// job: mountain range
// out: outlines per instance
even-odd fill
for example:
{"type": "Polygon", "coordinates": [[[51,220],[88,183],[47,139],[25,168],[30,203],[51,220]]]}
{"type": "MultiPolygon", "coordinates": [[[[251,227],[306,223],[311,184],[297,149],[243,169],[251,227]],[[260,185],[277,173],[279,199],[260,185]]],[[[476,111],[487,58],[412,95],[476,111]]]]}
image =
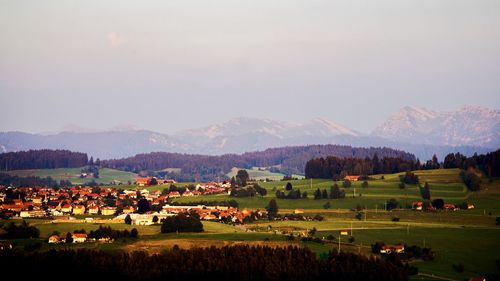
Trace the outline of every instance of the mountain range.
{"type": "Polygon", "coordinates": [[[412,153],[422,160],[430,159],[434,153],[441,159],[449,152],[460,152],[467,155],[491,151],[500,147],[500,111],[495,109],[467,106],[451,112],[438,112],[420,107],[404,107],[394,114],[368,134],[359,132],[323,118],[316,118],[303,123],[294,123],[255,118],[234,118],[224,123],[202,128],[182,131],[170,135],[136,128],[116,128],[106,131],[84,130],[73,126],[61,132],[44,134],[35,134],[20,132],[0,132],[0,151],[5,152],[33,149],[65,149],[82,152],[103,159],[121,158],[156,151],[217,155],[229,153],[240,153],[263,150],[274,147],[320,144],[335,144],[365,147],[389,147],[406,151],[412,153]]]}

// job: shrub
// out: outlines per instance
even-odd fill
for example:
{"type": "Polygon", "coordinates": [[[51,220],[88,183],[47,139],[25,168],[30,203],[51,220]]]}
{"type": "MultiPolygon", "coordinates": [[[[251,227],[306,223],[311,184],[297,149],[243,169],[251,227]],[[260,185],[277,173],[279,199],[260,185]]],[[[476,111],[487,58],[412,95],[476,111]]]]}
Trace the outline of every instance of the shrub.
{"type": "Polygon", "coordinates": [[[348,188],[351,187],[352,184],[351,181],[346,179],[346,180],[343,181],[343,186],[344,188],[348,188]]]}
{"type": "Polygon", "coordinates": [[[465,268],[465,266],[461,263],[457,263],[459,264],[453,264],[453,268],[455,271],[460,273],[464,272],[465,268]]]}
{"type": "Polygon", "coordinates": [[[125,224],[131,225],[132,221],[131,217],[128,213],[124,220],[125,224]]]}
{"type": "Polygon", "coordinates": [[[402,183],[409,184],[417,184],[419,181],[419,179],[417,175],[411,172],[407,172],[402,176],[400,176],[400,180],[402,183]]]}

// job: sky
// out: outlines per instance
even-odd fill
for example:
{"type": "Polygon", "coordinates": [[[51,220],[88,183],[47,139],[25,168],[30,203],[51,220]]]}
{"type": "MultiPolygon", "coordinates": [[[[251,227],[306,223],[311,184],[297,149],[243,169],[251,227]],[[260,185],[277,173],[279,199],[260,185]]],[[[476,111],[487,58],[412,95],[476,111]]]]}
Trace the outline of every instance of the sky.
{"type": "Polygon", "coordinates": [[[121,125],[130,125],[165,133],[217,124],[239,116],[265,118],[294,122],[303,122],[316,117],[323,117],[361,132],[369,132],[404,105],[421,106],[440,111],[454,110],[464,105],[475,105],[500,109],[500,0],[470,0],[359,1],[313,0],[256,0],[242,1],[234,0],[92,1],[50,1],[0,0],[0,131],[53,132],[72,124],[88,128],[105,129],[121,125]]]}

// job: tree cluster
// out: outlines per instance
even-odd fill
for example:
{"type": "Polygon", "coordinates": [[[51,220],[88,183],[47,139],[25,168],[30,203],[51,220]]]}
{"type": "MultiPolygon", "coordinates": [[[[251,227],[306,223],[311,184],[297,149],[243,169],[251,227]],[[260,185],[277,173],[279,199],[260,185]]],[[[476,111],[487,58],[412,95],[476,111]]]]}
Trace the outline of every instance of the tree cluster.
{"type": "Polygon", "coordinates": [[[89,238],[93,238],[97,239],[106,238],[116,239],[123,238],[137,238],[139,234],[138,229],[134,228],[130,231],[126,229],[122,231],[118,230],[114,230],[109,226],[99,226],[99,228],[95,230],[91,230],[88,235],[87,237],[89,238]]]}
{"type": "Polygon", "coordinates": [[[38,238],[40,234],[40,230],[33,226],[30,226],[27,222],[23,220],[21,224],[16,224],[13,222],[11,222],[1,228],[5,231],[4,233],[0,235],[0,237],[8,239],[13,239],[34,238],[38,238]]]}
{"type": "Polygon", "coordinates": [[[185,215],[187,214],[178,214],[178,215],[165,218],[162,222],[161,229],[161,233],[184,232],[203,232],[203,225],[200,219],[197,215],[193,214],[185,215]]]}
{"type": "Polygon", "coordinates": [[[338,186],[336,182],[334,185],[330,187],[330,192],[328,193],[326,189],[323,189],[322,191],[318,188],[314,193],[314,199],[338,199],[345,198],[345,190],[341,190],[338,186]]]}
{"type": "Polygon", "coordinates": [[[251,186],[242,187],[238,188],[232,188],[231,191],[230,196],[237,197],[252,197],[259,193],[260,196],[264,196],[267,195],[267,190],[256,183],[251,186]]]}
{"type": "Polygon", "coordinates": [[[300,189],[293,189],[289,191],[288,192],[280,190],[277,190],[275,194],[277,199],[307,199],[308,194],[305,192],[301,193],[300,189]]]}

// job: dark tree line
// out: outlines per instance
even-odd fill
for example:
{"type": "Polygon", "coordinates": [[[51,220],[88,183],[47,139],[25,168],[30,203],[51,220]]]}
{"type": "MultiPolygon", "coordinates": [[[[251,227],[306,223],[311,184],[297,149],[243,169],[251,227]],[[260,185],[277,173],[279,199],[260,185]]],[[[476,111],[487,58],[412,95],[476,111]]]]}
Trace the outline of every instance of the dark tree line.
{"type": "Polygon", "coordinates": [[[384,173],[395,173],[417,169],[421,167],[418,162],[411,158],[403,158],[385,157],[380,160],[376,153],[372,158],[367,157],[363,158],[341,158],[332,156],[324,158],[315,158],[308,161],[305,167],[305,176],[308,178],[313,178],[340,179],[347,175],[368,175],[384,173]]]}
{"type": "Polygon", "coordinates": [[[36,169],[72,168],[85,166],[88,162],[87,154],[78,152],[73,152],[66,150],[54,150],[45,149],[41,150],[33,150],[4,153],[0,154],[0,170],[7,171],[13,170],[36,169]]]}
{"type": "Polygon", "coordinates": [[[446,156],[443,163],[443,168],[459,168],[464,170],[468,170],[470,168],[476,168],[480,170],[490,177],[500,177],[500,149],[486,154],[477,155],[477,153],[471,157],[467,157],[459,153],[451,153],[446,156]]]}
{"type": "Polygon", "coordinates": [[[335,254],[331,252],[323,259],[318,259],[315,254],[308,249],[290,246],[285,248],[274,248],[266,246],[251,247],[243,246],[200,248],[184,250],[174,246],[173,250],[154,255],[149,255],[144,252],[123,253],[113,254],[85,249],[75,250],[53,250],[30,253],[9,250],[0,253],[0,263],[11,272],[23,272],[23,278],[28,279],[53,276],[53,265],[57,265],[59,275],[67,275],[74,279],[83,280],[93,280],[97,275],[100,279],[137,280],[240,280],[244,281],[257,280],[272,281],[285,280],[289,281],[328,280],[384,280],[388,281],[407,280],[408,267],[397,261],[392,261],[346,253],[335,254]]]}
{"type": "Polygon", "coordinates": [[[96,239],[107,238],[115,239],[124,238],[137,238],[139,234],[138,229],[134,228],[130,231],[126,229],[122,231],[118,230],[114,230],[109,226],[99,226],[99,228],[95,230],[91,230],[88,235],[88,238],[92,238],[96,239]]]}
{"type": "Polygon", "coordinates": [[[158,152],[137,155],[132,157],[122,159],[106,160],[101,161],[101,166],[120,170],[136,172],[149,171],[151,175],[155,175],[153,171],[159,171],[166,168],[181,168],[181,173],[173,173],[161,172],[163,176],[171,177],[177,180],[191,181],[195,180],[200,181],[208,181],[216,179],[218,176],[223,178],[233,167],[238,167],[246,169],[253,167],[267,167],[279,165],[279,168],[274,167],[273,171],[288,174],[303,174],[306,163],[310,159],[319,157],[334,156],[344,158],[361,158],[372,157],[376,154],[382,157],[398,158],[408,160],[416,160],[412,154],[405,152],[388,148],[362,148],[338,145],[311,145],[309,146],[304,146],[277,148],[268,149],[263,151],[246,153],[240,155],[234,154],[229,154],[217,156],[196,155],[176,153],[158,152]]]}

